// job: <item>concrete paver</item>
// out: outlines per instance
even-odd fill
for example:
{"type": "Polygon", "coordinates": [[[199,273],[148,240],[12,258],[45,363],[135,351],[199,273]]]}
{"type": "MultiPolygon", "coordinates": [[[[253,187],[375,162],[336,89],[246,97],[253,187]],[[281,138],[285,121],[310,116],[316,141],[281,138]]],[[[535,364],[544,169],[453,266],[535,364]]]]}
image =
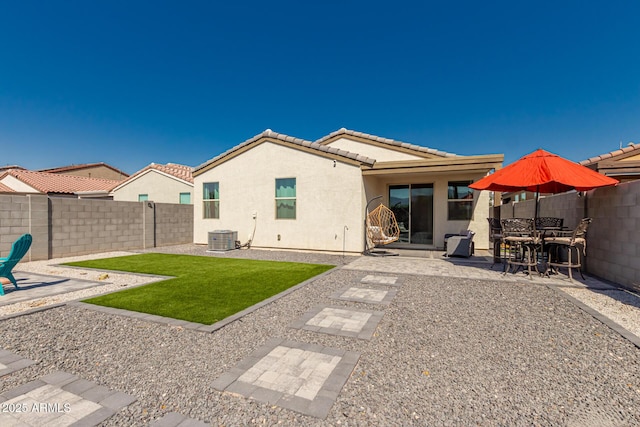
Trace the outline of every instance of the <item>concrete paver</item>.
{"type": "Polygon", "coordinates": [[[0,348],[0,377],[11,373],[31,365],[36,362],[18,355],[10,351],[0,348]]]}
{"type": "Polygon", "coordinates": [[[374,304],[389,305],[397,293],[397,289],[389,289],[385,290],[379,289],[366,288],[359,286],[347,286],[347,287],[340,289],[329,297],[333,299],[374,304]]]}
{"type": "Polygon", "coordinates": [[[300,329],[329,334],[351,337],[368,340],[372,337],[379,322],[382,318],[384,313],[380,311],[370,311],[350,309],[346,309],[338,307],[319,306],[307,312],[300,318],[291,324],[290,327],[300,329]]]}
{"type": "Polygon", "coordinates": [[[44,425],[51,426],[96,425],[107,419],[124,407],[135,401],[135,397],[116,391],[109,391],[105,387],[64,372],[55,372],[41,378],[0,394],[0,400],[3,410],[0,414],[0,425],[4,426],[15,425],[25,425],[29,426],[44,425]]]}
{"type": "Polygon", "coordinates": [[[283,339],[272,339],[238,364],[236,368],[218,378],[212,385],[214,389],[238,394],[259,401],[279,406],[319,418],[326,418],[335,400],[354,368],[360,356],[358,353],[312,344],[290,341],[283,339]]]}

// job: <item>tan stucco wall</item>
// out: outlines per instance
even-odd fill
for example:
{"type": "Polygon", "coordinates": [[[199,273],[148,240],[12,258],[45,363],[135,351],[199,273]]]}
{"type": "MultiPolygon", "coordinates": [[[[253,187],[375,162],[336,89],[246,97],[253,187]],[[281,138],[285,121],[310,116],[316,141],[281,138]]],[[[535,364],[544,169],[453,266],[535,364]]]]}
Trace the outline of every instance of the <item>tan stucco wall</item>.
{"type": "Polygon", "coordinates": [[[423,159],[422,157],[400,152],[394,150],[363,143],[346,138],[341,138],[328,144],[329,146],[355,153],[374,159],[378,162],[394,161],[417,160],[423,159]]]}
{"type": "Polygon", "coordinates": [[[194,243],[207,244],[208,232],[216,230],[227,230],[238,231],[238,240],[245,244],[254,229],[253,213],[256,214],[253,247],[338,251],[345,250],[349,252],[361,252],[363,248],[363,187],[360,167],[343,163],[326,158],[268,142],[264,142],[194,178],[194,243]],[[275,219],[275,178],[290,178],[296,177],[296,219],[275,219]],[[203,219],[202,187],[204,182],[219,182],[220,198],[220,219],[203,219]]]}
{"type": "Polygon", "coordinates": [[[94,167],[84,168],[76,170],[72,170],[61,172],[61,174],[77,176],[96,178],[100,178],[112,180],[123,180],[127,178],[127,177],[110,168],[103,165],[99,165],[94,167]]]}
{"type": "Polygon", "coordinates": [[[180,201],[180,193],[190,192],[192,204],[194,198],[192,186],[184,182],[153,170],[151,170],[134,179],[113,192],[113,196],[115,201],[138,201],[138,194],[148,194],[148,200],[160,203],[169,203],[178,204],[180,201]]]}

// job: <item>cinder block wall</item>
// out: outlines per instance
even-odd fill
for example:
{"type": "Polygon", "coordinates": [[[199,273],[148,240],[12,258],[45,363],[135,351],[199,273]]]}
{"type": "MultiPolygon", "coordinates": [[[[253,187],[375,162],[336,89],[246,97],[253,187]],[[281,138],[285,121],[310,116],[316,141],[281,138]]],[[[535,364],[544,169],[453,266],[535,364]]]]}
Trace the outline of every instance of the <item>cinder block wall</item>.
{"type": "Polygon", "coordinates": [[[50,198],[51,220],[51,258],[70,256],[109,251],[138,249],[144,247],[144,232],[143,203],[118,202],[110,200],[102,200],[59,198],[50,198]]]}
{"type": "Polygon", "coordinates": [[[9,254],[13,242],[23,234],[30,233],[34,238],[31,248],[24,258],[26,260],[48,259],[48,197],[43,195],[0,195],[0,256],[4,257],[9,254]]]}
{"type": "Polygon", "coordinates": [[[194,210],[193,205],[187,204],[176,204],[156,203],[156,246],[163,246],[193,242],[194,224],[194,210]]]}
{"type": "Polygon", "coordinates": [[[640,180],[620,184],[616,187],[606,188],[590,191],[588,195],[588,205],[587,216],[592,217],[593,221],[588,231],[587,262],[587,271],[597,276],[607,279],[640,292],[640,180]]]}
{"type": "Polygon", "coordinates": [[[7,256],[13,243],[21,234],[30,233],[33,237],[33,245],[24,260],[39,260],[110,251],[142,249],[157,246],[188,243],[193,243],[193,205],[162,204],[67,198],[50,198],[44,195],[0,195],[0,256],[7,256]]]}

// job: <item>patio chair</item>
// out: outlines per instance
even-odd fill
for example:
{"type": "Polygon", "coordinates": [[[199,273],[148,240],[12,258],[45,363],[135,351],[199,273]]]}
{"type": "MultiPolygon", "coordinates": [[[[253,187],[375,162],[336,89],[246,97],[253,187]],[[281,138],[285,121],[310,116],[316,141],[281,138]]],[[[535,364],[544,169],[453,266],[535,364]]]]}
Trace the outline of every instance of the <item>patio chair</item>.
{"type": "Polygon", "coordinates": [[[489,225],[489,229],[490,233],[489,235],[490,241],[493,245],[493,261],[492,266],[498,263],[502,263],[501,251],[502,237],[502,229],[499,218],[487,218],[489,225]]]}
{"type": "Polygon", "coordinates": [[[562,229],[563,223],[563,218],[549,217],[537,217],[535,220],[535,225],[537,230],[546,229],[558,229],[558,230],[562,229]]]}
{"type": "Polygon", "coordinates": [[[476,233],[470,230],[466,230],[457,235],[451,235],[445,236],[446,256],[450,257],[453,256],[459,256],[468,258],[472,256],[474,252],[474,245],[473,238],[476,233]]]}
{"type": "MultiPolygon", "coordinates": [[[[32,241],[32,236],[29,234],[24,234],[16,240],[12,245],[12,248],[7,258],[0,258],[0,278],[3,277],[9,279],[16,289],[19,289],[16,280],[11,272],[13,268],[24,256],[30,248],[32,241]]],[[[0,295],[4,295],[4,289],[0,284],[0,295]]]]}
{"type": "Polygon", "coordinates": [[[582,257],[586,255],[586,237],[587,229],[592,220],[591,218],[583,218],[574,231],[566,232],[557,232],[555,236],[546,237],[543,242],[549,246],[549,259],[547,269],[544,275],[548,275],[550,271],[557,270],[558,266],[567,268],[570,281],[573,281],[572,274],[572,269],[577,268],[583,280],[582,268],[582,257]],[[561,251],[566,251],[567,262],[561,259],[561,251]]]}
{"type": "Polygon", "coordinates": [[[531,280],[533,273],[532,269],[539,273],[537,265],[538,263],[538,252],[541,247],[541,239],[538,232],[534,228],[534,218],[509,218],[501,220],[503,240],[505,245],[505,253],[506,263],[505,274],[513,268],[514,273],[521,267],[526,267],[531,280]]]}

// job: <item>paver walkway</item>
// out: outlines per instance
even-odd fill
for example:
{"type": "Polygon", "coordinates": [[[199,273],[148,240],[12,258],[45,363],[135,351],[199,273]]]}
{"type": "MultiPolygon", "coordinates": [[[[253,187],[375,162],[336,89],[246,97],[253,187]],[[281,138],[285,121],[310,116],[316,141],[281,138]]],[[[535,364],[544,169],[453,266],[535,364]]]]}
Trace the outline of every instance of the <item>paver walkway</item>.
{"type": "MultiPolygon", "coordinates": [[[[503,273],[501,264],[493,264],[484,257],[466,259],[462,258],[425,258],[403,257],[367,257],[363,256],[344,266],[343,269],[371,272],[378,272],[385,275],[398,274],[407,274],[462,278],[484,280],[518,282],[524,283],[547,284],[558,286],[578,286],[599,289],[617,289],[616,287],[587,275],[583,280],[578,273],[574,274],[574,279],[572,283],[565,274],[553,275],[546,277],[535,274],[530,278],[521,271],[514,273],[503,273]]],[[[372,279],[376,274],[366,275],[362,282],[367,283],[384,283],[385,279],[372,279]]]]}
{"type": "MultiPolygon", "coordinates": [[[[340,391],[350,376],[360,357],[359,353],[280,339],[273,339],[245,359],[233,369],[216,380],[211,386],[219,390],[238,394],[245,397],[276,405],[319,418],[326,418],[340,391]]],[[[372,338],[384,312],[337,307],[319,306],[307,312],[289,327],[308,330],[316,332],[368,340],[372,338]]],[[[365,303],[390,303],[398,289],[387,290],[364,288],[360,286],[348,287],[333,294],[332,298],[365,303]]],[[[398,287],[398,277],[370,275],[360,281],[398,287]]]]}

